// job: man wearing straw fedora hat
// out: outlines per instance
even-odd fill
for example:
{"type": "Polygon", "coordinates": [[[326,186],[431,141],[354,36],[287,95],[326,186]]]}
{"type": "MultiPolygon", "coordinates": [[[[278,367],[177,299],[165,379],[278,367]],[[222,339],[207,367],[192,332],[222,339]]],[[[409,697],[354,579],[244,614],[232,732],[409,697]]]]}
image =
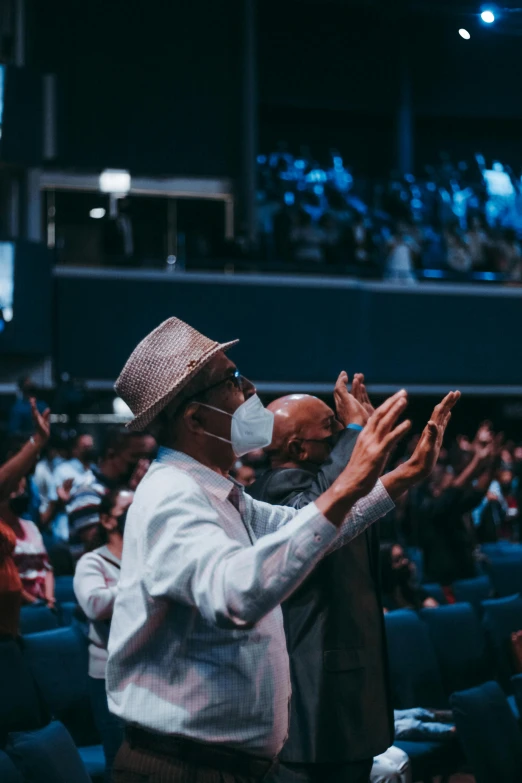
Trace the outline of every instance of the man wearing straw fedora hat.
{"type": "Polygon", "coordinates": [[[110,709],[126,723],[126,737],[113,768],[114,783],[181,783],[255,783],[270,774],[287,735],[290,693],[289,665],[280,606],[326,554],[350,541],[394,506],[379,478],[390,451],[409,427],[409,422],[396,423],[407,404],[406,391],[397,392],[374,413],[358,439],[348,468],[317,500],[301,510],[264,504],[245,495],[227,474],[238,456],[271,443],[274,415],[263,407],[252,383],[241,375],[226,353],[236,342],[217,344],[176,318],[170,318],[146,337],[131,354],[115,386],[134,414],[130,429],[152,429],[163,448],[138,488],[127,518],[120,583],[111,626],[107,680],[110,709]]]}

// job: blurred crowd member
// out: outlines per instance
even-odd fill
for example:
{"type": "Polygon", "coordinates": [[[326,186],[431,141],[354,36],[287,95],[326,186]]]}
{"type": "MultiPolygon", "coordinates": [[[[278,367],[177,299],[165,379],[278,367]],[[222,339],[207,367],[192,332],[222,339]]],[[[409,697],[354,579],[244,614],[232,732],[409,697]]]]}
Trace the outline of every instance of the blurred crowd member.
{"type": "Polygon", "coordinates": [[[497,270],[507,276],[510,281],[517,282],[522,282],[522,251],[516,232],[513,228],[505,228],[502,236],[495,244],[497,270]]]}
{"type": "Polygon", "coordinates": [[[465,235],[465,239],[471,259],[471,264],[473,268],[482,268],[487,264],[490,241],[487,233],[484,227],[484,221],[480,216],[476,215],[469,220],[469,227],[465,235]]]}
{"type": "Polygon", "coordinates": [[[35,384],[30,377],[25,377],[19,380],[17,398],[10,411],[8,425],[8,434],[13,435],[15,434],[28,437],[32,434],[34,426],[32,404],[33,398],[40,415],[47,409],[47,405],[42,401],[36,399],[37,392],[35,384]]]}
{"type": "Polygon", "coordinates": [[[70,531],[70,539],[75,557],[79,557],[95,538],[99,519],[99,505],[101,500],[108,491],[122,487],[135,490],[137,486],[147,471],[155,450],[155,440],[150,436],[128,431],[124,428],[112,428],[107,432],[98,465],[92,465],[82,481],[73,486],[67,504],[67,509],[70,531]]]}
{"type": "Polygon", "coordinates": [[[306,210],[300,210],[297,215],[297,224],[291,231],[290,238],[292,245],[292,250],[293,258],[296,262],[309,263],[320,263],[324,261],[323,244],[323,233],[319,227],[313,223],[311,215],[306,210]]]}
{"type": "Polygon", "coordinates": [[[68,517],[65,511],[65,506],[74,491],[85,482],[89,480],[96,456],[92,435],[84,434],[77,434],[73,439],[69,458],[61,461],[56,467],[53,474],[54,484],[54,517],[51,522],[52,532],[55,539],[68,542],[70,534],[68,517]]]}
{"type": "Polygon", "coordinates": [[[50,434],[50,412],[48,408],[42,413],[38,410],[35,399],[31,399],[30,403],[32,415],[34,434],[24,443],[22,447],[0,466],[0,502],[5,501],[18,488],[20,480],[33,470],[37,461],[40,451],[46,447],[50,434]]]}
{"type": "Polygon", "coordinates": [[[473,261],[471,252],[465,240],[461,235],[459,231],[454,228],[445,232],[445,239],[447,251],[447,264],[449,268],[455,272],[464,273],[471,271],[473,267],[473,261]]]}
{"type": "Polygon", "coordinates": [[[456,475],[443,465],[438,465],[431,478],[416,499],[415,515],[418,539],[424,554],[425,579],[448,587],[455,580],[476,576],[476,568],[474,556],[475,540],[470,513],[483,499],[491,481],[495,453],[493,442],[483,447],[476,441],[469,463],[456,475]]]}
{"type": "Polygon", "coordinates": [[[254,469],[251,465],[245,464],[241,461],[238,461],[235,465],[233,470],[231,473],[232,477],[240,484],[245,487],[252,485],[256,479],[256,474],[254,469]]]}
{"type": "Polygon", "coordinates": [[[480,543],[496,542],[500,538],[510,540],[518,536],[517,522],[519,513],[516,482],[514,473],[509,463],[503,463],[496,472],[495,477],[488,488],[487,493],[480,504],[473,512],[473,520],[476,527],[477,538],[480,543]]]}
{"type": "Polygon", "coordinates": [[[40,532],[35,524],[29,520],[23,518],[23,514],[27,511],[29,496],[27,490],[27,482],[25,478],[20,480],[18,488],[12,494],[9,499],[0,503],[0,520],[12,530],[16,537],[16,545],[14,550],[13,558],[22,582],[22,597],[23,603],[30,604],[38,602],[45,602],[50,608],[54,607],[54,576],[45,546],[40,532]]]}
{"type": "Polygon", "coordinates": [[[106,761],[106,780],[110,781],[113,761],[123,740],[123,727],[121,721],[108,711],[105,681],[110,624],[120,573],[124,529],[128,509],[133,499],[133,493],[128,490],[119,489],[109,491],[102,499],[98,509],[100,522],[96,527],[96,549],[83,555],[78,562],[74,579],[74,589],[79,604],[90,622],[89,631],[89,687],[94,719],[102,740],[106,761]]]}
{"type": "Polygon", "coordinates": [[[406,226],[399,224],[396,229],[389,243],[389,253],[386,262],[384,276],[386,280],[401,282],[405,284],[415,284],[417,280],[414,270],[414,254],[419,252],[419,246],[409,232],[406,226]]]}
{"type": "Polygon", "coordinates": [[[22,600],[23,587],[18,570],[13,558],[17,540],[14,530],[4,522],[0,521],[0,642],[6,637],[13,638],[18,637],[20,611],[22,600]]]}
{"type": "Polygon", "coordinates": [[[432,598],[419,586],[415,571],[415,566],[406,556],[402,546],[396,543],[382,543],[380,549],[382,602],[385,612],[403,608],[416,609],[437,607],[438,603],[432,598]]]}
{"type": "Polygon", "coordinates": [[[66,458],[67,452],[66,443],[63,439],[52,436],[47,446],[43,451],[41,459],[36,466],[34,472],[34,481],[40,497],[40,517],[44,526],[50,521],[54,515],[55,511],[54,505],[58,502],[58,496],[56,490],[55,470],[66,458]]]}

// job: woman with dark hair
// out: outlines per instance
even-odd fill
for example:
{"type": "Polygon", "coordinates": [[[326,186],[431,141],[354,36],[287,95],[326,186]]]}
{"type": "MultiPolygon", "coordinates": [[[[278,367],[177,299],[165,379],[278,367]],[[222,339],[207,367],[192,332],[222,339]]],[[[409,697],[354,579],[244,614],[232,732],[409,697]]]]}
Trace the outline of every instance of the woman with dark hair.
{"type": "Polygon", "coordinates": [[[104,496],[99,507],[100,521],[98,525],[96,547],[82,556],[78,563],[74,579],[74,589],[78,602],[89,620],[89,682],[91,702],[95,721],[102,740],[106,761],[106,780],[110,781],[113,760],[123,740],[123,728],[121,722],[108,709],[105,685],[105,673],[108,654],[107,649],[111,619],[119,581],[124,529],[128,509],[132,502],[134,493],[126,489],[116,489],[109,492],[104,496]]]}
{"type": "Polygon", "coordinates": [[[436,608],[439,604],[425,592],[415,581],[415,566],[406,556],[402,546],[397,543],[382,543],[380,548],[381,554],[381,578],[382,602],[385,611],[407,608],[413,609],[428,608],[436,608]]]}

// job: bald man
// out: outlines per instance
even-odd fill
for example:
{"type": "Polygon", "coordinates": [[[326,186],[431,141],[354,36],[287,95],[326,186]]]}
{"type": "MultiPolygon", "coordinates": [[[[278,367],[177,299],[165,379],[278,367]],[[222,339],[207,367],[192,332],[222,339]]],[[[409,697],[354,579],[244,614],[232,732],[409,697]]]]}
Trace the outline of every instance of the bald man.
{"type": "MultiPolygon", "coordinates": [[[[379,540],[375,525],[344,547],[324,558],[297,591],[282,605],[292,678],[291,718],[289,736],[280,757],[282,763],[275,779],[283,783],[367,783],[374,758],[392,745],[394,736],[382,608],[379,586],[379,540]]],[[[342,372],[335,389],[337,414],[322,401],[309,395],[289,395],[269,405],[275,416],[273,442],[267,449],[272,467],[247,490],[254,498],[274,504],[301,508],[316,498],[332,484],[348,463],[358,435],[368,417],[368,411],[349,394],[346,387],[347,376],[342,372]]],[[[423,478],[416,465],[430,437],[428,425],[418,448],[408,463],[384,477],[383,482],[392,498],[423,478]]],[[[450,409],[458,398],[458,393],[447,398],[432,414],[439,427],[437,440],[439,450],[450,409]]]]}

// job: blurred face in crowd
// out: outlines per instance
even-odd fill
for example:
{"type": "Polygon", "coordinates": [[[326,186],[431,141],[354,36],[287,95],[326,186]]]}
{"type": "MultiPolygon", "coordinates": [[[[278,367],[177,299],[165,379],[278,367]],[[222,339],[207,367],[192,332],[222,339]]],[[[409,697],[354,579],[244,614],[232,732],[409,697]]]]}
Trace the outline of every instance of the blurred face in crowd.
{"type": "Polygon", "coordinates": [[[498,480],[502,490],[503,494],[509,494],[511,491],[512,484],[514,476],[511,470],[504,469],[499,471],[498,476],[498,480]]]}
{"type": "Polygon", "coordinates": [[[122,490],[117,493],[116,500],[109,514],[102,514],[100,517],[100,523],[105,529],[109,535],[123,536],[126,520],[128,510],[134,499],[134,492],[127,490],[122,490]]]}
{"type": "Polygon", "coordinates": [[[392,547],[391,554],[391,565],[392,571],[396,584],[403,584],[408,583],[412,576],[414,569],[413,565],[406,555],[403,549],[400,545],[397,544],[392,547]]]}
{"type": "Polygon", "coordinates": [[[254,469],[250,466],[246,465],[241,465],[235,472],[235,477],[236,481],[246,487],[254,483],[256,477],[254,469]]]}
{"type": "Polygon", "coordinates": [[[29,495],[27,489],[27,481],[25,477],[20,480],[17,488],[10,495],[8,503],[9,510],[18,517],[22,516],[27,511],[29,504],[29,495]]]}
{"type": "Polygon", "coordinates": [[[150,463],[149,453],[145,442],[145,437],[141,435],[136,435],[128,439],[122,448],[113,451],[109,456],[111,460],[115,475],[123,484],[127,484],[131,479],[141,460],[146,460],[150,463]]]}
{"type": "Polygon", "coordinates": [[[273,462],[300,464],[307,463],[319,466],[323,464],[329,456],[338,439],[339,433],[343,430],[343,426],[337,419],[333,410],[321,400],[310,395],[289,395],[271,403],[268,407],[274,414],[274,430],[272,444],[266,450],[273,462]]]}
{"type": "Polygon", "coordinates": [[[79,460],[83,463],[88,463],[94,461],[95,457],[94,445],[94,441],[91,435],[86,434],[78,437],[74,447],[71,452],[73,457],[79,460]]]}
{"type": "Polygon", "coordinates": [[[438,497],[451,485],[453,478],[450,472],[447,471],[444,465],[437,464],[431,476],[429,484],[429,489],[433,497],[438,497]]]}

